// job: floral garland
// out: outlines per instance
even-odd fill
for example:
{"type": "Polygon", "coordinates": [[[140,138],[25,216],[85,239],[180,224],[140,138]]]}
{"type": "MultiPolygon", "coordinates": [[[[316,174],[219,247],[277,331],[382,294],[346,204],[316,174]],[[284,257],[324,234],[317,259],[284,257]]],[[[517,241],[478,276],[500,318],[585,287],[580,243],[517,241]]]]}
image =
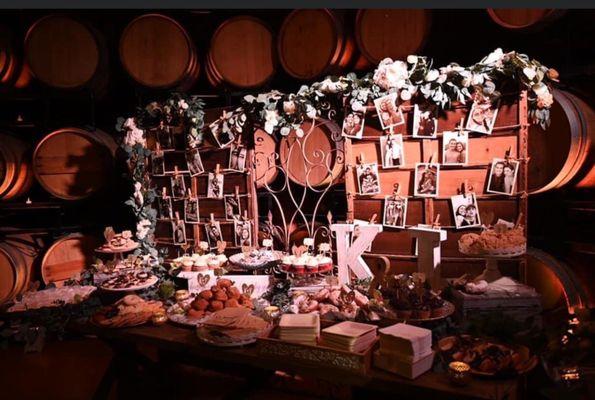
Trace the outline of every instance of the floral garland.
{"type": "Polygon", "coordinates": [[[147,161],[153,153],[147,146],[146,131],[164,124],[169,125],[181,125],[185,127],[187,143],[192,149],[203,142],[204,102],[196,96],[188,96],[178,93],[173,93],[170,98],[162,102],[152,102],[144,108],[139,108],[135,116],[127,118],[118,118],[116,130],[124,135],[121,146],[127,155],[127,161],[134,187],[134,191],[130,199],[125,202],[133,211],[137,221],[135,237],[139,243],[139,247],[134,254],[143,256],[161,279],[165,271],[161,264],[162,258],[155,245],[154,235],[157,219],[157,213],[152,205],[157,195],[151,181],[147,166],[147,161]]]}
{"type": "Polygon", "coordinates": [[[505,53],[499,48],[475,64],[465,68],[453,62],[442,68],[433,68],[432,60],[428,57],[409,55],[406,62],[387,58],[381,61],[374,73],[359,78],[353,73],[338,77],[328,77],[321,82],[316,82],[309,86],[302,86],[297,93],[287,94],[275,91],[255,96],[244,96],[240,109],[226,113],[210,127],[212,132],[230,130],[239,125],[238,121],[250,120],[253,124],[263,127],[267,133],[287,136],[293,129],[298,137],[303,135],[300,125],[307,119],[313,119],[328,110],[327,117],[331,118],[335,115],[330,103],[342,100],[344,105],[348,103],[353,111],[363,111],[369,103],[375,99],[396,92],[401,100],[406,101],[414,99],[431,103],[435,106],[435,112],[450,109],[454,102],[463,102],[478,94],[495,102],[501,95],[496,86],[504,81],[515,81],[529,91],[529,117],[532,123],[538,124],[544,129],[549,126],[550,108],[553,103],[551,84],[558,81],[558,72],[523,54],[512,52],[505,53]]]}

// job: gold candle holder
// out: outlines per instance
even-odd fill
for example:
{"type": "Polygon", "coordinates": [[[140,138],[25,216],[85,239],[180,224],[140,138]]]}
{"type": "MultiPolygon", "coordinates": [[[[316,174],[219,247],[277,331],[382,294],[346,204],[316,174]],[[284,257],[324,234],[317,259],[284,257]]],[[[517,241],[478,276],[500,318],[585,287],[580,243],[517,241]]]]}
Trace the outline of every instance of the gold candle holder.
{"type": "Polygon", "coordinates": [[[462,362],[454,361],[449,364],[448,369],[448,375],[451,382],[455,385],[460,386],[464,386],[468,384],[471,378],[470,368],[469,364],[462,362]]]}

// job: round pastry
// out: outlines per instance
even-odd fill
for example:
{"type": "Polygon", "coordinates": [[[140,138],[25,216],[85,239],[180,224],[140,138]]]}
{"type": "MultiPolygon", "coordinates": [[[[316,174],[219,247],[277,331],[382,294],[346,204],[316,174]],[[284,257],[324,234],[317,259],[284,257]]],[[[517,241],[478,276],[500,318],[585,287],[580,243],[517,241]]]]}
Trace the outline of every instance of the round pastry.
{"type": "Polygon", "coordinates": [[[293,261],[292,265],[291,270],[294,274],[303,274],[305,270],[305,259],[303,258],[298,258],[293,261]]]}
{"type": "Polygon", "coordinates": [[[217,281],[217,286],[221,288],[228,288],[232,287],[232,283],[233,284],[231,280],[224,278],[222,278],[217,281]]]}
{"type": "Polygon", "coordinates": [[[144,271],[137,273],[137,278],[142,279],[147,279],[149,276],[150,275],[146,272],[144,271]]]}
{"type": "Polygon", "coordinates": [[[221,301],[217,300],[213,300],[210,304],[210,308],[209,306],[210,311],[216,311],[220,310],[224,308],[224,303],[221,301]]]}
{"type": "Polygon", "coordinates": [[[311,258],[307,261],[306,266],[306,268],[307,272],[313,274],[313,273],[317,273],[319,271],[318,260],[317,262],[316,258],[311,258]]]}
{"type": "Polygon", "coordinates": [[[332,270],[333,266],[333,263],[332,258],[325,256],[318,258],[318,266],[319,272],[326,272],[332,270]]]}
{"type": "Polygon", "coordinates": [[[199,293],[199,297],[200,297],[206,300],[211,300],[213,297],[213,292],[210,290],[204,290],[199,293]]]}
{"type": "Polygon", "coordinates": [[[237,287],[233,286],[231,287],[230,287],[227,294],[231,299],[235,299],[237,300],[241,297],[241,293],[239,289],[237,287]]]}
{"type": "Polygon", "coordinates": [[[231,307],[238,307],[240,306],[238,300],[233,298],[232,298],[225,301],[225,306],[226,308],[231,307]]]}

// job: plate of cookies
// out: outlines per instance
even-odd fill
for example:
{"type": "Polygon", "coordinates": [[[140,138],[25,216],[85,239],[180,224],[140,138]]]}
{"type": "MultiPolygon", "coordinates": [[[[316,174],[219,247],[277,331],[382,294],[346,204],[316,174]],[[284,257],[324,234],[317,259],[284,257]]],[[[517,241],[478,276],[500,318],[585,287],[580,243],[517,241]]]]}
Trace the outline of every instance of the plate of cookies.
{"type": "Polygon", "coordinates": [[[163,312],[163,303],[160,301],[147,301],[136,295],[127,295],[112,305],[103,307],[91,317],[91,322],[96,326],[108,328],[119,328],[136,326],[144,324],[150,320],[154,314],[163,312]]]}
{"type": "Polygon", "coordinates": [[[234,307],[223,309],[215,312],[204,318],[198,326],[196,331],[198,339],[202,342],[211,345],[221,347],[233,347],[246,345],[256,342],[257,338],[261,336],[271,329],[272,325],[260,317],[253,315],[251,310],[244,307],[234,307]]]}
{"type": "Polygon", "coordinates": [[[128,271],[128,272],[117,274],[101,283],[101,287],[103,290],[117,292],[141,290],[146,289],[154,285],[158,282],[158,278],[150,272],[142,271],[128,271]]]}

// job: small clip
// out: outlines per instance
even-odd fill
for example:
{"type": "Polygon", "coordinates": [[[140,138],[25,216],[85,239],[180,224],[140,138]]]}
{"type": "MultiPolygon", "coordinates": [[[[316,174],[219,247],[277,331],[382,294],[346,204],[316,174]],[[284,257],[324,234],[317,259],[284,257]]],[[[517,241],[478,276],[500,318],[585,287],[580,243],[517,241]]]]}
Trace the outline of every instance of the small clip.
{"type": "Polygon", "coordinates": [[[428,163],[431,164],[432,164],[434,159],[436,159],[436,152],[434,152],[430,157],[428,163]]]}
{"type": "Polygon", "coordinates": [[[215,223],[214,213],[210,213],[210,223],[213,224],[215,223]]]}
{"type": "Polygon", "coordinates": [[[244,221],[248,221],[248,214],[246,209],[244,209],[243,212],[243,219],[244,221]]]}
{"type": "Polygon", "coordinates": [[[175,218],[177,224],[180,220],[179,212],[176,211],[175,214],[175,218]]]}
{"type": "Polygon", "coordinates": [[[220,164],[217,163],[215,169],[215,175],[219,175],[220,171],[220,164]]]}
{"type": "Polygon", "coordinates": [[[332,224],[332,219],[333,215],[332,215],[331,211],[328,211],[326,216],[327,218],[327,222],[328,220],[329,225],[332,224]]]}
{"type": "Polygon", "coordinates": [[[377,215],[378,214],[374,213],[369,220],[369,224],[374,224],[376,223],[377,215]]]}
{"type": "Polygon", "coordinates": [[[234,189],[235,192],[235,196],[238,201],[239,201],[239,187],[237,184],[234,189]]]}
{"type": "Polygon", "coordinates": [[[515,228],[517,228],[520,224],[524,216],[523,212],[520,212],[518,216],[515,224],[515,228]]]}
{"type": "Polygon", "coordinates": [[[162,196],[163,198],[167,198],[168,197],[167,194],[167,189],[168,188],[164,187],[162,189],[162,196]]]}
{"type": "Polygon", "coordinates": [[[504,157],[507,162],[509,160],[512,149],[512,146],[509,146],[508,150],[505,153],[504,157]]]}
{"type": "Polygon", "coordinates": [[[174,176],[178,176],[179,175],[179,171],[177,166],[175,166],[174,169],[174,176]]]}
{"type": "Polygon", "coordinates": [[[360,153],[358,160],[359,165],[360,164],[364,164],[365,162],[365,158],[363,153],[360,153]]]}
{"type": "Polygon", "coordinates": [[[439,228],[440,226],[440,214],[437,214],[435,219],[433,223],[432,224],[432,228],[439,228]]]}
{"type": "Polygon", "coordinates": [[[464,117],[461,117],[460,123],[459,126],[458,134],[459,136],[463,134],[464,126],[464,117]]]}
{"type": "Polygon", "coordinates": [[[161,147],[159,142],[156,142],[156,152],[159,153],[161,152],[161,147]]]}
{"type": "Polygon", "coordinates": [[[188,197],[191,198],[193,197],[192,193],[192,189],[190,188],[187,189],[188,197]]]}
{"type": "Polygon", "coordinates": [[[395,183],[393,186],[393,194],[395,198],[398,198],[400,194],[400,183],[395,183]]]}

